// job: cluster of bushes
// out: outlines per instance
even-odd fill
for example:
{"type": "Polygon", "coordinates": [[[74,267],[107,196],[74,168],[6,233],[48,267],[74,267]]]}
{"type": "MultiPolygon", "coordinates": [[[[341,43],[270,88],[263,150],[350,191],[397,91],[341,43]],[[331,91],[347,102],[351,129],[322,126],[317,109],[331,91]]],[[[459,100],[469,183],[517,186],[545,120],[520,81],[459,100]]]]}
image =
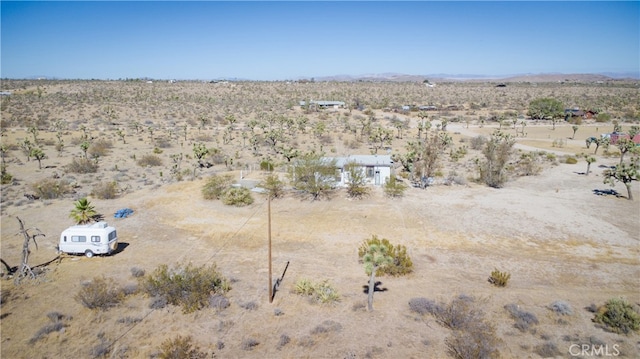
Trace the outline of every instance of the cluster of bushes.
{"type": "Polygon", "coordinates": [[[212,175],[207,181],[202,189],[203,198],[211,200],[221,200],[225,205],[244,206],[252,204],[254,200],[250,190],[244,187],[230,187],[233,181],[231,175],[212,175]]]}

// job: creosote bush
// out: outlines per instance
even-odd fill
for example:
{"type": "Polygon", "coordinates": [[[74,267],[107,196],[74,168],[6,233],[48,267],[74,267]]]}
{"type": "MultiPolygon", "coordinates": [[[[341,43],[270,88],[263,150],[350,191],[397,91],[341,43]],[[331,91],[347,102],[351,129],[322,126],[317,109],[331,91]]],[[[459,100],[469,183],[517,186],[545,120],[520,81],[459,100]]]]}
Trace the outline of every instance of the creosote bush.
{"type": "Polygon", "coordinates": [[[268,194],[273,198],[280,198],[284,196],[284,183],[279,178],[277,174],[272,173],[267,175],[264,180],[260,182],[259,186],[267,190],[268,194]]]}
{"type": "Polygon", "coordinates": [[[566,164],[577,164],[578,160],[574,157],[570,157],[572,156],[568,157],[567,157],[565,161],[566,164]]]}
{"type": "Polygon", "coordinates": [[[80,291],[76,294],[75,299],[87,308],[92,309],[106,310],[119,304],[124,299],[124,292],[119,288],[117,288],[113,279],[102,277],[96,277],[90,282],[83,285],[80,291]]]}
{"type": "Polygon", "coordinates": [[[175,337],[177,338],[165,340],[161,345],[159,358],[164,359],[203,359],[207,357],[207,354],[201,351],[199,347],[195,346],[191,337],[189,336],[184,337],[180,336],[175,337]]]}
{"type": "Polygon", "coordinates": [[[157,297],[166,298],[167,302],[173,305],[181,305],[184,313],[193,312],[209,305],[209,299],[211,295],[218,294],[223,294],[230,290],[230,284],[217,270],[215,263],[207,267],[203,266],[197,267],[189,264],[185,267],[178,266],[170,269],[167,265],[160,265],[152,274],[145,276],[141,279],[141,285],[146,294],[152,297],[157,297]]]}
{"type": "Polygon", "coordinates": [[[609,300],[602,306],[598,308],[593,319],[594,322],[602,325],[605,329],[618,334],[629,334],[629,333],[640,330],[640,315],[638,312],[638,308],[621,298],[613,298],[609,300]]]}
{"type": "Polygon", "coordinates": [[[401,245],[392,245],[389,240],[384,238],[380,239],[374,234],[372,238],[365,240],[360,246],[358,250],[358,255],[361,262],[365,253],[366,255],[367,250],[372,244],[380,246],[385,246],[388,250],[388,255],[392,258],[393,262],[389,265],[379,268],[376,273],[376,276],[381,276],[385,274],[393,276],[399,276],[408,274],[413,271],[413,264],[408,254],[405,246],[401,245]]]}
{"type": "Polygon", "coordinates": [[[226,191],[232,182],[232,175],[212,175],[207,181],[203,187],[202,192],[204,199],[221,199],[223,195],[226,191]]]}
{"type": "Polygon", "coordinates": [[[494,269],[494,271],[492,271],[488,281],[498,287],[505,287],[507,284],[511,276],[510,273],[506,272],[502,272],[497,269],[494,269]]]}
{"type": "Polygon", "coordinates": [[[31,187],[35,192],[37,196],[43,199],[54,199],[62,197],[65,194],[71,191],[69,184],[63,180],[57,180],[49,178],[46,178],[32,184],[31,187]]]}
{"type": "Polygon", "coordinates": [[[226,205],[232,205],[238,207],[246,206],[252,204],[254,200],[249,189],[244,187],[233,187],[224,192],[222,196],[222,202],[226,205]]]}
{"type": "Polygon", "coordinates": [[[137,162],[138,165],[142,167],[146,167],[148,166],[152,167],[156,166],[160,166],[163,164],[162,159],[158,156],[154,154],[146,154],[148,155],[143,155],[137,162]]]}
{"type": "Polygon", "coordinates": [[[402,197],[408,186],[401,181],[397,180],[395,176],[390,176],[389,180],[385,183],[384,188],[384,193],[389,197],[395,198],[396,197],[402,197]]]}
{"type": "Polygon", "coordinates": [[[98,168],[98,164],[93,161],[86,158],[74,158],[70,164],[66,166],[66,170],[71,173],[78,173],[80,174],[93,173],[97,172],[98,168]]]}
{"type": "Polygon", "coordinates": [[[327,280],[317,283],[315,283],[305,278],[301,278],[296,282],[294,292],[297,294],[311,297],[314,301],[325,304],[340,301],[340,295],[327,280]]]}
{"type": "Polygon", "coordinates": [[[117,197],[118,190],[116,181],[112,181],[110,182],[103,182],[99,183],[93,187],[92,192],[93,196],[99,199],[113,199],[117,197]]]}

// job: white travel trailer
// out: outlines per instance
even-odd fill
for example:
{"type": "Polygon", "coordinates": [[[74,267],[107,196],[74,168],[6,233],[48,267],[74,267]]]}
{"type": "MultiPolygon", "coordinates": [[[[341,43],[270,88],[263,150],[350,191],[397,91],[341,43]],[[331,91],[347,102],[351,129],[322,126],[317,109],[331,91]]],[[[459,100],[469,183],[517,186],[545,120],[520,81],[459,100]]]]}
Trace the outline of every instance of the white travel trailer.
{"type": "Polygon", "coordinates": [[[118,245],[118,241],[116,229],[105,222],[101,221],[93,224],[71,226],[61,233],[59,244],[59,250],[62,252],[76,254],[83,254],[90,258],[95,254],[110,254],[115,251],[118,245]]]}

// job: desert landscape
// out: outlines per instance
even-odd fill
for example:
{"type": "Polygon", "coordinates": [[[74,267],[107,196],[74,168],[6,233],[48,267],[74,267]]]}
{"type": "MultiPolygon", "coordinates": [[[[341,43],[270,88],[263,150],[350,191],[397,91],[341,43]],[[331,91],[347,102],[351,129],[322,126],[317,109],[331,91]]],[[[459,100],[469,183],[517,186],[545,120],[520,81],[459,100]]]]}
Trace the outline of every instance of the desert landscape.
{"type": "MultiPolygon", "coordinates": [[[[636,329],[620,335],[593,321],[595,313],[611,298],[621,298],[636,307],[640,304],[640,187],[632,181],[630,201],[624,183],[606,184],[604,172],[621,163],[618,146],[586,147],[586,140],[619,129],[626,133],[640,123],[640,99],[637,81],[569,78],[557,81],[530,79],[511,82],[472,81],[438,82],[431,87],[422,82],[331,82],[297,81],[263,82],[122,80],[114,81],[2,80],[1,108],[3,177],[1,204],[1,257],[3,261],[1,284],[1,358],[167,358],[166,344],[177,338],[189,338],[193,351],[184,357],[231,358],[394,358],[499,357],[503,358],[640,357],[640,337],[636,329]],[[382,186],[369,185],[369,195],[352,199],[345,188],[334,188],[316,201],[290,185],[289,169],[306,152],[328,157],[388,153],[394,158],[394,176],[408,187],[400,197],[389,197],[382,186]],[[224,295],[229,306],[212,305],[187,313],[174,304],[160,305],[142,290],[141,279],[162,266],[215,266],[231,287],[224,295]],[[60,255],[57,250],[60,233],[75,222],[69,216],[77,200],[86,197],[118,234],[119,248],[109,256],[60,255]],[[400,276],[378,276],[372,311],[367,311],[367,274],[357,252],[362,243],[374,235],[406,248],[413,264],[412,273],[400,276]],[[201,190],[212,176],[230,175],[235,183],[251,187],[262,184],[272,173],[282,180],[284,195],[271,200],[270,226],[267,195],[253,190],[251,205],[235,206],[204,198],[201,190]],[[486,140],[498,129],[514,140],[507,167],[508,180],[496,189],[480,181],[479,169],[486,140]],[[449,139],[438,155],[430,187],[418,188],[402,164],[412,146],[428,136],[442,136],[449,139]],[[594,112],[593,117],[533,121],[527,114],[532,100],[553,97],[566,107],[594,112]],[[81,291],[102,278],[126,293],[120,302],[107,308],[90,309],[78,298],[81,291]],[[476,337],[443,319],[443,307],[486,326],[479,345],[489,351],[479,356],[454,352],[476,337]],[[42,232],[30,245],[28,262],[37,276],[17,281],[24,240],[17,217],[34,233],[42,232]],[[327,284],[338,296],[324,304],[296,291],[302,279],[327,284]],[[273,281],[281,280],[271,303],[269,299],[269,226],[272,240],[273,281]],[[487,280],[495,269],[511,275],[503,288],[487,280]],[[345,106],[308,106],[315,101],[342,101],[345,106]],[[128,218],[113,218],[124,207],[134,210],[128,218]]],[[[622,160],[632,161],[631,151],[622,160]]]]}

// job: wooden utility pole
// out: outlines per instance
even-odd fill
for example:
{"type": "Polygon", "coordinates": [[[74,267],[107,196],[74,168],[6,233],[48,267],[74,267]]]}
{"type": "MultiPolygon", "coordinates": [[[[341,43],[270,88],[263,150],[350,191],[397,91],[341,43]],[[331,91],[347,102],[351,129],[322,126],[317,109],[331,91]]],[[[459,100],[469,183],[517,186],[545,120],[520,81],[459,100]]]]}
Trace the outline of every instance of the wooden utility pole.
{"type": "Polygon", "coordinates": [[[271,193],[268,193],[268,254],[269,268],[268,272],[269,278],[269,302],[272,303],[273,299],[273,295],[272,274],[272,250],[271,227],[271,205],[270,207],[271,199],[271,193]]]}

